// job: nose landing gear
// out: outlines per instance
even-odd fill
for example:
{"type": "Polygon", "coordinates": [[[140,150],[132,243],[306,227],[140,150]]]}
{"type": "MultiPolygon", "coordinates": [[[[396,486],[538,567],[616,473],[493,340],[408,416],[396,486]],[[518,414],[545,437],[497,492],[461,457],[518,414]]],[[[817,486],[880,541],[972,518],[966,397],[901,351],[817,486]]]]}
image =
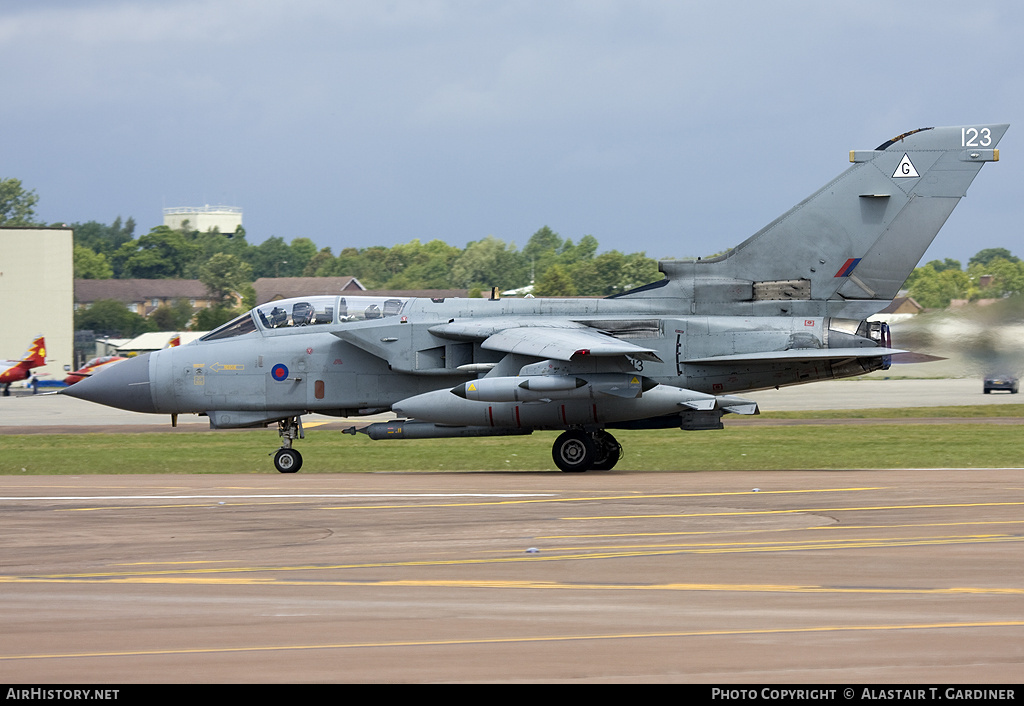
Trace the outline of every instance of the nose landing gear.
{"type": "Polygon", "coordinates": [[[300,453],[291,447],[293,440],[297,438],[302,439],[304,435],[301,422],[301,417],[297,416],[279,420],[279,435],[282,440],[282,447],[274,454],[274,466],[280,473],[297,473],[302,466],[302,458],[300,453]]]}

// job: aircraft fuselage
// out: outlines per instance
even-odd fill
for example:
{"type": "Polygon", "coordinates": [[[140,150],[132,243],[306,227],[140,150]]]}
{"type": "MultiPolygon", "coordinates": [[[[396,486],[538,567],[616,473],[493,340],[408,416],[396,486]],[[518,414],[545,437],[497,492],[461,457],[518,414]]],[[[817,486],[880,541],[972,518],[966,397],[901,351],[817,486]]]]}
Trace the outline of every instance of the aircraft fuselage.
{"type": "MultiPolygon", "coordinates": [[[[487,369],[490,377],[516,377],[537,358],[485,349],[480,340],[460,340],[466,333],[438,335],[430,330],[453,321],[469,319],[485,329],[491,319],[519,318],[522,328],[538,330],[567,325],[587,330],[627,332],[629,342],[654,354],[606,357],[582,351],[572,357],[573,375],[584,381],[591,377],[599,387],[570,401],[616,411],[598,415],[604,420],[656,416],[672,412],[652,403],[650,415],[639,402],[629,403],[600,391],[600,375],[626,375],[714,396],[860,374],[882,367],[882,357],[859,359],[853,364],[831,360],[691,362],[764,351],[824,350],[838,337],[841,346],[875,347],[880,342],[847,333],[851,323],[841,319],[844,330],[835,329],[831,317],[666,316],[653,311],[637,316],[635,302],[608,300],[395,300],[393,313],[378,319],[269,328],[255,315],[253,330],[234,336],[162,350],[117,366],[120,371],[146,366],[134,407],[138,411],[172,414],[213,412],[211,420],[218,427],[243,426],[278,418],[282,412],[301,413],[307,410],[346,417],[386,410],[402,400],[476,380],[480,370],[487,369]],[[545,310],[559,312],[555,322],[545,310]]],[[[340,308],[338,298],[313,297],[272,303],[287,310],[309,300],[325,310],[340,308]]],[[[448,423],[459,423],[459,408],[469,408],[471,403],[452,394],[440,414],[448,423]]],[[[534,418],[547,399],[564,400],[568,393],[554,392],[524,401],[534,418]]],[[[344,306],[352,311],[376,300],[347,297],[344,306]]],[[[551,363],[569,368],[569,360],[551,363]]]]}

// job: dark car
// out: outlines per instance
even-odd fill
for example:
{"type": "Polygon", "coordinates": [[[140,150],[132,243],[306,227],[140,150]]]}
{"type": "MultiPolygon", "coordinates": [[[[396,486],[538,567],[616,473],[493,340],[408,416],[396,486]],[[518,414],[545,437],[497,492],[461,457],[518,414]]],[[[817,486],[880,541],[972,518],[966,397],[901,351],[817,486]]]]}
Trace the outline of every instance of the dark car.
{"type": "Polygon", "coordinates": [[[1018,393],[1019,382],[1018,377],[1011,375],[991,375],[984,378],[983,389],[984,394],[988,394],[994,390],[1007,390],[1012,394],[1018,393]]]}

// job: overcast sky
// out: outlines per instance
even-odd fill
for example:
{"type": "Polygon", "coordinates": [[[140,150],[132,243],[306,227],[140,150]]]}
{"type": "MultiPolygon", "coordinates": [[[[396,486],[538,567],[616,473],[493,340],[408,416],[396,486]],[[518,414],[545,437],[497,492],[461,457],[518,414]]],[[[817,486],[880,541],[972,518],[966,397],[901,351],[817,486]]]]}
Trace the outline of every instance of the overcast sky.
{"type": "Polygon", "coordinates": [[[242,207],[249,242],[304,236],[333,250],[438,238],[457,246],[492,235],[521,247],[544,224],[573,241],[590,233],[603,250],[644,251],[651,257],[707,255],[737,244],[849,166],[849,149],[870,149],[900,133],[923,126],[1015,122],[1000,145],[1002,161],[986,166],[925,257],[963,260],[984,247],[1006,247],[1023,258],[1024,185],[1024,4],[997,0],[714,2],[623,0],[365,0],[162,0],[158,2],[39,0],[0,3],[0,178],[17,178],[40,196],[36,215],[45,222],[137,220],[136,236],[161,223],[163,207],[227,204],[242,207]]]}

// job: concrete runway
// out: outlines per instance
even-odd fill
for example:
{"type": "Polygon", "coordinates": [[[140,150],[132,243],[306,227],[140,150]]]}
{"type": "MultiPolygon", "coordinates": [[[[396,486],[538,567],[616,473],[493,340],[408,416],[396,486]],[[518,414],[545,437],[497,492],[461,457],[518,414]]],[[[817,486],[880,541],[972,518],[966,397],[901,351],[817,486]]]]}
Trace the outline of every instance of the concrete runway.
{"type": "Polygon", "coordinates": [[[0,531],[3,537],[0,680],[7,683],[264,682],[468,682],[947,683],[1019,682],[1024,669],[1024,481],[1019,468],[1011,470],[673,473],[519,473],[197,476],[0,477],[0,531]]]}
{"type": "MultiPolygon", "coordinates": [[[[0,477],[0,532],[4,538],[0,571],[0,681],[11,683],[286,682],[438,682],[973,683],[1018,682],[1024,669],[1024,570],[1020,561],[1024,528],[1024,479],[1019,468],[990,470],[650,473],[515,473],[0,477]]],[[[1020,395],[983,395],[976,380],[839,381],[755,394],[765,410],[1018,403],[1020,395]]],[[[122,412],[59,396],[0,398],[0,433],[169,429],[168,418],[122,412]]],[[[208,428],[204,418],[181,418],[193,428],[208,428]]]]}

